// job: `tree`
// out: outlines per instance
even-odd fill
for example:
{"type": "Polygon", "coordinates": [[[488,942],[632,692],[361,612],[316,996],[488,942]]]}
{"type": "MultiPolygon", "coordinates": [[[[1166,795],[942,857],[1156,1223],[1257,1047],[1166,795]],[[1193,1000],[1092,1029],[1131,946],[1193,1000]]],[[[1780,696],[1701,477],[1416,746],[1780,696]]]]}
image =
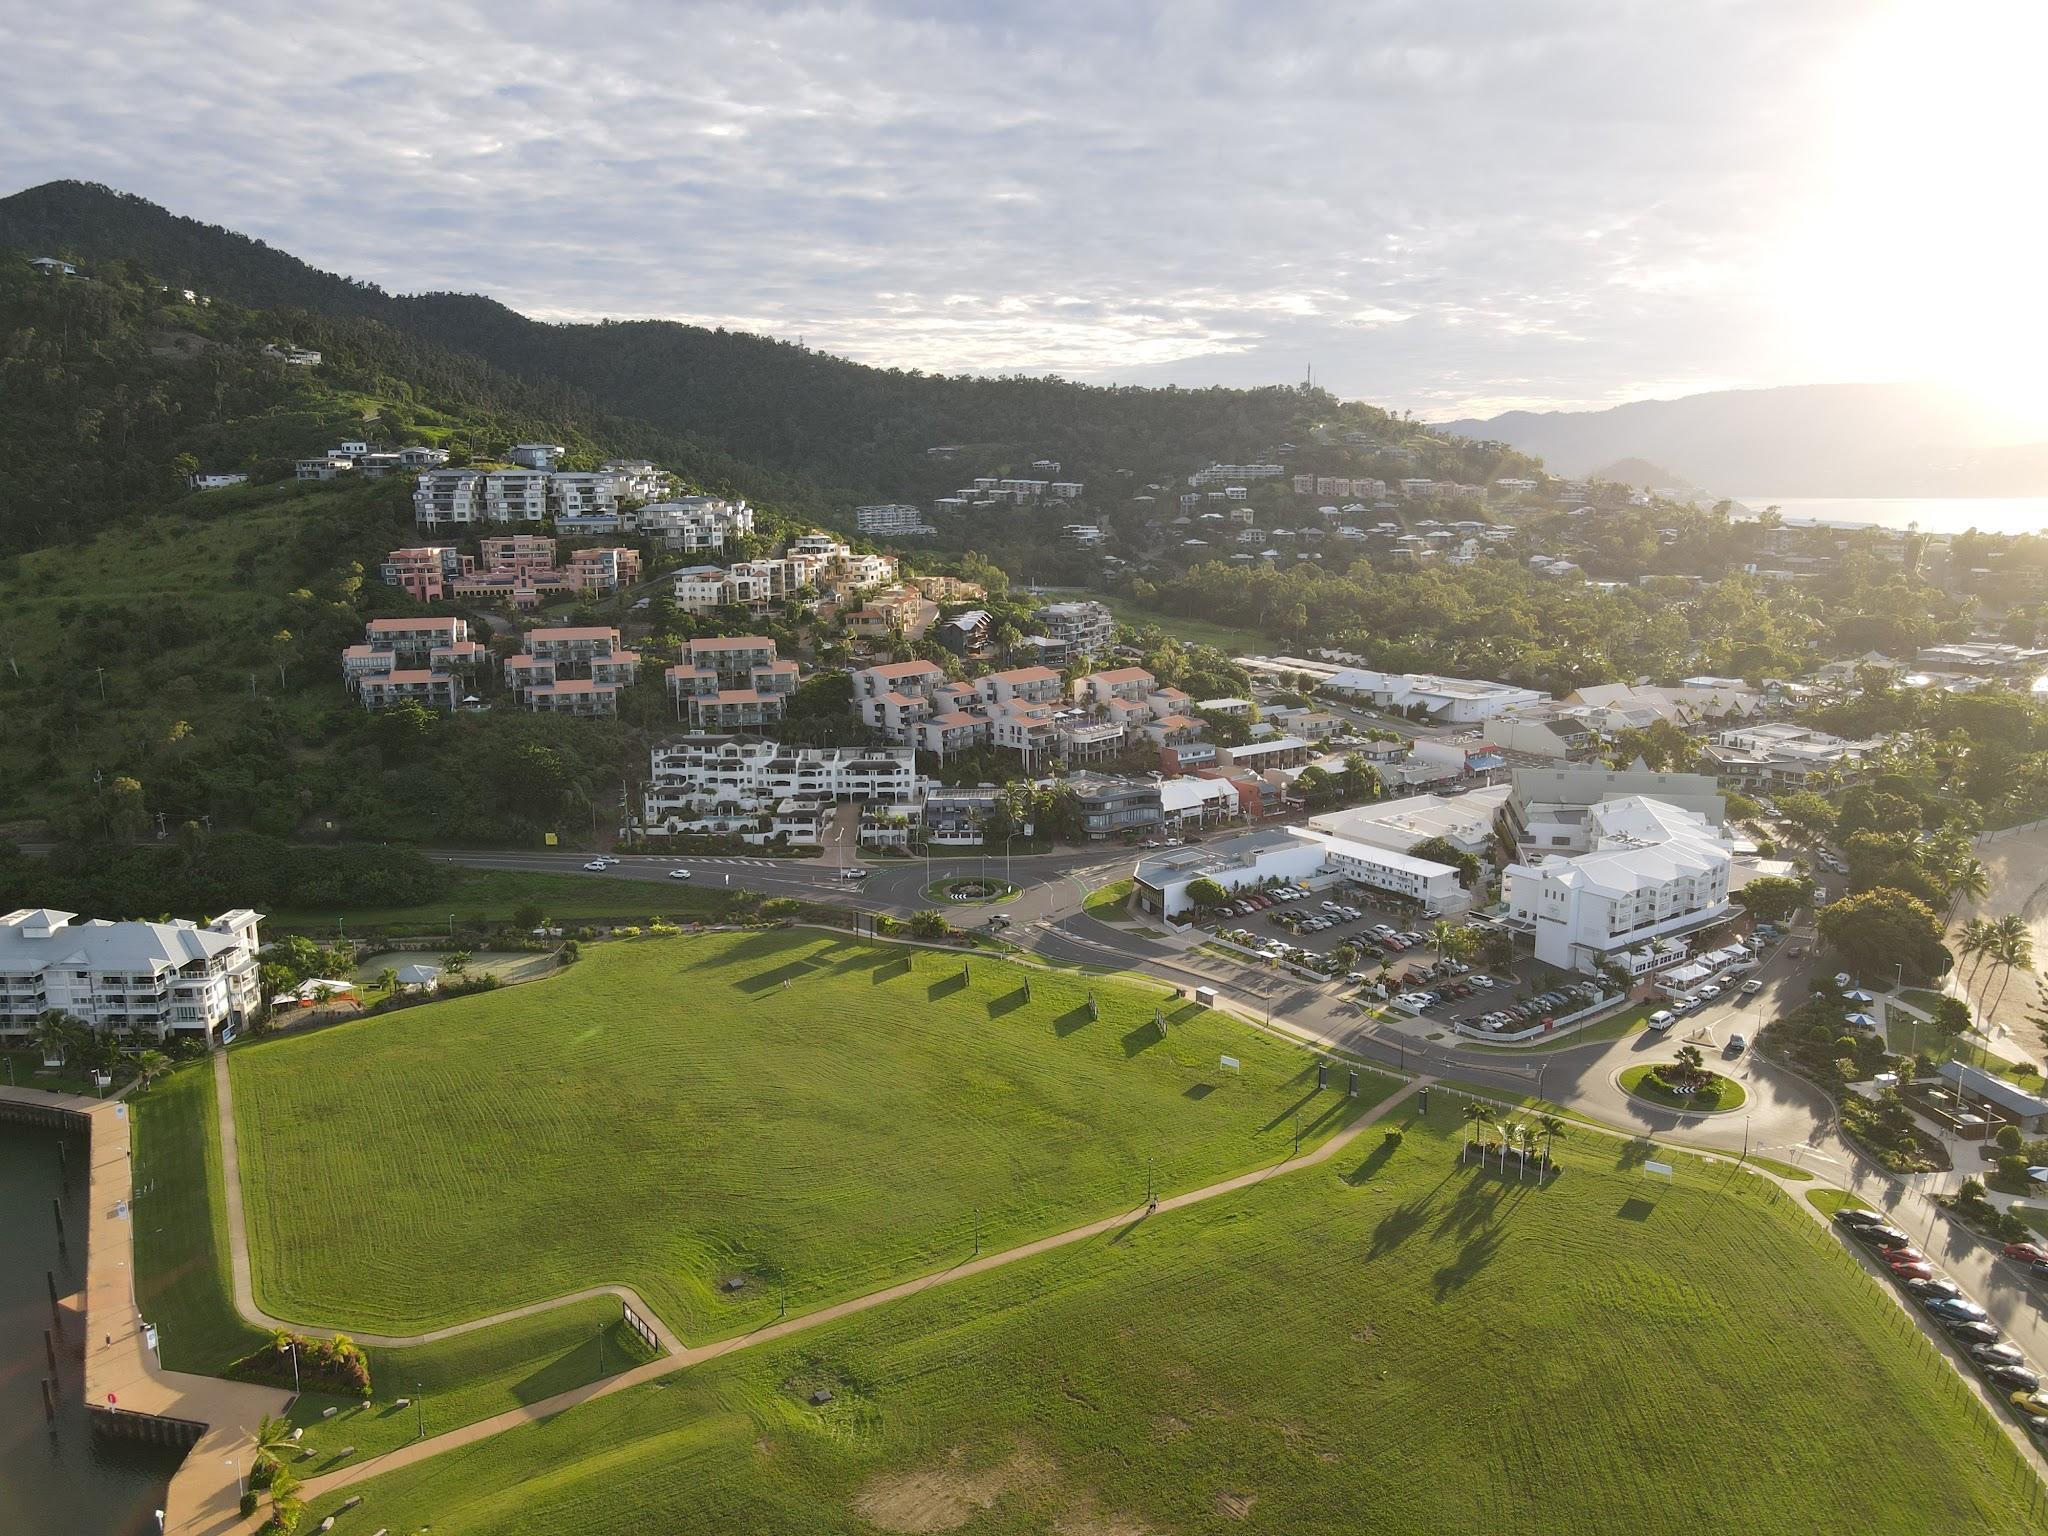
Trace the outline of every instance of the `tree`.
{"type": "Polygon", "coordinates": [[[1816,925],[1821,938],[1842,957],[1853,973],[1878,975],[1901,965],[1905,974],[1924,984],[1948,970],[1952,960],[1941,942],[1941,927],[1927,904],[1895,888],[1881,886],[1837,901],[1822,912],[1816,925]]]}
{"type": "Polygon", "coordinates": [[[1490,1118],[1490,1112],[1487,1107],[1475,1100],[1466,1100],[1461,1111],[1466,1128],[1465,1149],[1469,1151],[1475,1135],[1490,1118]]]}
{"type": "Polygon", "coordinates": [[[536,902],[522,902],[513,908],[513,921],[515,926],[523,931],[530,932],[543,926],[545,922],[545,910],[536,902]]]}
{"type": "Polygon", "coordinates": [[[2032,971],[2033,945],[2031,934],[2024,918],[2017,914],[2008,914],[1997,921],[1994,957],[2003,973],[1997,993],[1986,1011],[1987,1017],[1994,1015],[2015,969],[2032,971]]]}
{"type": "Polygon", "coordinates": [[[1188,899],[1199,909],[1208,910],[1225,905],[1231,898],[1230,893],[1216,881],[1206,876],[1192,881],[1187,888],[1188,899]]]}
{"type": "Polygon", "coordinates": [[[394,994],[398,983],[398,973],[394,968],[386,967],[379,970],[376,980],[376,986],[387,996],[394,994]]]}
{"type": "Polygon", "coordinates": [[[1551,1170],[1551,1150],[1555,1140],[1566,1134],[1566,1124],[1560,1117],[1546,1114],[1538,1117],[1538,1124],[1544,1135],[1545,1139],[1542,1167],[1542,1176],[1546,1178],[1551,1170]]]}
{"type": "Polygon", "coordinates": [[[286,1465],[278,1464],[273,1472],[269,1489],[272,1522],[279,1536],[293,1536],[304,1514],[305,1504],[298,1494],[300,1482],[296,1474],[286,1465]]]}
{"type": "Polygon", "coordinates": [[[1683,1085],[1685,1092],[1696,1093],[1705,1086],[1706,1070],[1704,1056],[1698,1045],[1686,1044],[1678,1049],[1674,1062],[1675,1074],[1679,1082],[1673,1086],[1683,1085]]]}
{"type": "Polygon", "coordinates": [[[169,1057],[160,1050],[146,1049],[136,1057],[136,1080],[138,1088],[145,1091],[157,1080],[170,1071],[172,1065],[169,1057]]]}
{"type": "Polygon", "coordinates": [[[1958,957],[1969,957],[1973,962],[1964,983],[1968,988],[1992,946],[1996,931],[1995,926],[1991,921],[1980,917],[1972,917],[1965,922],[1955,941],[1955,951],[1958,957]]]}
{"type": "Polygon", "coordinates": [[[1781,923],[1812,899],[1813,883],[1809,878],[1784,876],[1764,876],[1750,881],[1735,893],[1735,898],[1759,921],[1781,923]]]}
{"type": "Polygon", "coordinates": [[[1479,878],[1480,866],[1478,859],[1441,836],[1435,836],[1417,843],[1407,850],[1411,856],[1456,868],[1461,888],[1469,890],[1474,888],[1479,878]]]}
{"type": "MultiPolygon", "coordinates": [[[[282,1464],[281,1450],[292,1443],[293,1427],[288,1419],[280,1415],[265,1415],[260,1419],[254,1435],[256,1453],[252,1469],[252,1477],[266,1468],[273,1478],[277,1470],[282,1464]]],[[[281,1349],[290,1347],[290,1336],[279,1330],[273,1337],[273,1346],[281,1349]],[[287,1341],[283,1346],[277,1345],[275,1341],[281,1337],[287,1341]]]]}
{"type": "Polygon", "coordinates": [[[77,1052],[84,1035],[85,1027],[82,1021],[61,1010],[45,1010],[36,1020],[33,1037],[47,1063],[65,1064],[77,1052]]]}
{"type": "Polygon", "coordinates": [[[1836,821],[1834,806],[1818,795],[1803,790],[1779,798],[1777,802],[1780,818],[1811,840],[1822,839],[1833,831],[1836,821]]]}
{"type": "Polygon", "coordinates": [[[461,976],[468,970],[473,958],[471,952],[466,950],[455,950],[448,953],[443,960],[443,969],[452,975],[461,976]]]}
{"type": "Polygon", "coordinates": [[[952,932],[951,927],[942,913],[935,909],[923,909],[914,913],[909,922],[910,931],[913,937],[929,941],[938,941],[947,938],[952,932]]]}

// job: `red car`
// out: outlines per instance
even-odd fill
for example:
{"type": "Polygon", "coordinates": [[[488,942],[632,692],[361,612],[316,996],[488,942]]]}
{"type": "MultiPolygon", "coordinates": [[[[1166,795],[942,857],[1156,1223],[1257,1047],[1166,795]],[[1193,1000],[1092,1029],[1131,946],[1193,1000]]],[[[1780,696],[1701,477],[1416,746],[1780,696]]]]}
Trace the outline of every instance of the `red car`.
{"type": "Polygon", "coordinates": [[[2048,1260],[2048,1250],[2033,1242],[2012,1242],[2004,1245],[2004,1257],[2025,1262],[2048,1260]]]}
{"type": "Polygon", "coordinates": [[[1896,1263],[1891,1266],[1891,1271],[1899,1280],[1933,1279],[1934,1271],[1931,1265],[1924,1262],[1896,1263]]]}
{"type": "Polygon", "coordinates": [[[1927,1262],[1927,1257],[1923,1252],[1909,1245],[1891,1247],[1884,1251],[1882,1256],[1885,1263],[1896,1269],[1903,1265],[1922,1264],[1927,1262]]]}

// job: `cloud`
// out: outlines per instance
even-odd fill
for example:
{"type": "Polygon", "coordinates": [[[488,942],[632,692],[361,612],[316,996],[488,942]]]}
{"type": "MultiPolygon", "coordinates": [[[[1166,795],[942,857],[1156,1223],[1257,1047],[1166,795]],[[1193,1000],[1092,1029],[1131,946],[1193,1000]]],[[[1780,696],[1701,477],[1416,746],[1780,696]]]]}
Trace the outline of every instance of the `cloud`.
{"type": "Polygon", "coordinates": [[[1840,50],[1843,7],[1820,0],[1641,8],[1614,0],[1337,0],[1289,5],[1162,0],[1154,4],[734,4],[601,0],[596,5],[364,3],[325,16],[282,0],[242,0],[229,11],[172,0],[113,0],[88,29],[25,6],[0,19],[0,117],[16,185],[64,176],[104,181],[395,290],[484,290],[542,319],[653,315],[767,331],[870,362],[933,369],[1050,371],[1125,382],[1266,383],[1315,372],[1331,388],[1440,416],[1481,404],[1606,401],[1677,380],[1783,382],[1810,360],[1784,355],[1761,293],[1774,239],[1810,183],[1798,160],[1827,104],[1807,86],[1840,50]]]}

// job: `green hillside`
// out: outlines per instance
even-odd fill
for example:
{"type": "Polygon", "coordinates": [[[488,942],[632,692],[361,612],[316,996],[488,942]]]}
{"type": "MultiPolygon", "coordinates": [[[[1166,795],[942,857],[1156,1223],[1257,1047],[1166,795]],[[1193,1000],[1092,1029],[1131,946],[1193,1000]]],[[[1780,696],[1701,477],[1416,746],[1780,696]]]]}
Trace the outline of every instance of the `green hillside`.
{"type": "Polygon", "coordinates": [[[83,182],[51,182],[0,200],[0,242],[89,261],[136,260],[171,283],[245,303],[380,320],[387,326],[533,381],[577,389],[606,409],[693,438],[737,460],[825,487],[830,501],[929,494],[951,488],[962,474],[1026,472],[1035,457],[1058,458],[1064,476],[1109,491],[1129,475],[1184,473],[1214,459],[1232,462],[1268,457],[1283,440],[1307,444],[1318,424],[1426,445],[1436,473],[1467,481],[1527,467],[1530,461],[1500,449],[1434,437],[1377,409],[1296,387],[1197,390],[1083,386],[1055,378],[948,376],[864,366],[773,338],[661,321],[559,325],[537,323],[486,297],[450,294],[391,296],[375,286],[320,271],[257,240],[178,216],[139,198],[83,182]],[[925,451],[943,445],[963,448],[958,460],[934,462],[925,451]]]}

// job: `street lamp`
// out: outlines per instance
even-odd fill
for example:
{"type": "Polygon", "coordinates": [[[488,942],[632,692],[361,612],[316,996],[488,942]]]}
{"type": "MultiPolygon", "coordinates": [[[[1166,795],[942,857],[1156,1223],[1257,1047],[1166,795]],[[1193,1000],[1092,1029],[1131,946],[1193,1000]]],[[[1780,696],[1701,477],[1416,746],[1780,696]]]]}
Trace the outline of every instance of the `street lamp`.
{"type": "Polygon", "coordinates": [[[415,1399],[415,1404],[417,1412],[417,1438],[424,1439],[423,1407],[423,1383],[416,1382],[415,1399]]]}

